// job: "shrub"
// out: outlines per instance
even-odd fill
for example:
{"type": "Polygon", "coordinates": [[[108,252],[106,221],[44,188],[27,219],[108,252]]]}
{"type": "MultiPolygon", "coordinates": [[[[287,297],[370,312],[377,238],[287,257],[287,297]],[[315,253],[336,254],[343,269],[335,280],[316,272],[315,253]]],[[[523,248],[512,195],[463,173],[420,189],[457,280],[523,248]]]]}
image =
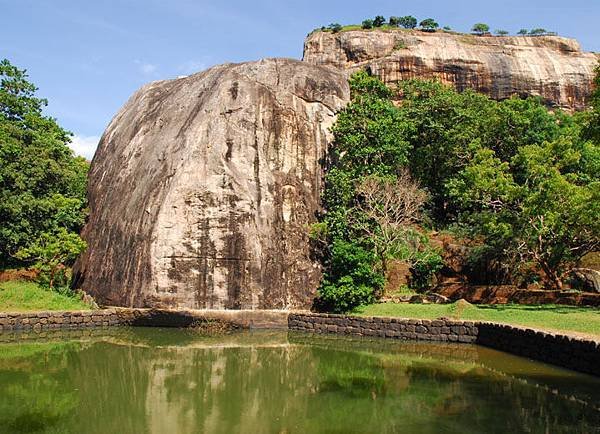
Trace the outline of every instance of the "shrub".
{"type": "Polygon", "coordinates": [[[392,27],[399,27],[401,18],[399,17],[394,16],[390,16],[389,21],[389,25],[392,27]]]}
{"type": "Polygon", "coordinates": [[[420,27],[425,31],[435,31],[439,26],[439,25],[436,21],[431,18],[428,18],[420,22],[420,27]]]}
{"type": "Polygon", "coordinates": [[[380,27],[384,25],[386,21],[385,17],[379,15],[375,17],[373,21],[373,26],[376,27],[380,27]]]}
{"type": "Polygon", "coordinates": [[[489,32],[490,28],[489,25],[488,25],[484,23],[478,23],[473,26],[472,30],[475,34],[482,35],[489,32]]]}
{"type": "Polygon", "coordinates": [[[333,23],[328,26],[328,27],[333,33],[337,33],[341,31],[342,30],[342,26],[338,23],[333,23]]]}
{"type": "Polygon", "coordinates": [[[408,15],[410,16],[404,16],[399,18],[399,24],[403,27],[407,29],[414,29],[417,25],[417,20],[415,17],[408,15]]]}
{"type": "Polygon", "coordinates": [[[362,22],[362,28],[365,29],[372,29],[374,25],[374,24],[373,20],[369,19],[367,19],[362,22]]]}
{"type": "Polygon", "coordinates": [[[530,32],[526,29],[520,29],[517,33],[518,35],[522,35],[523,36],[528,34],[530,32]]]}
{"type": "Polygon", "coordinates": [[[504,36],[509,35],[509,32],[505,30],[499,29],[494,32],[499,36],[504,36]]]}
{"type": "Polygon", "coordinates": [[[374,254],[355,243],[338,240],[332,245],[330,263],[319,291],[319,296],[316,304],[319,309],[336,312],[346,312],[360,305],[373,303],[383,288],[385,279],[382,273],[375,271],[377,259],[374,254]]]}

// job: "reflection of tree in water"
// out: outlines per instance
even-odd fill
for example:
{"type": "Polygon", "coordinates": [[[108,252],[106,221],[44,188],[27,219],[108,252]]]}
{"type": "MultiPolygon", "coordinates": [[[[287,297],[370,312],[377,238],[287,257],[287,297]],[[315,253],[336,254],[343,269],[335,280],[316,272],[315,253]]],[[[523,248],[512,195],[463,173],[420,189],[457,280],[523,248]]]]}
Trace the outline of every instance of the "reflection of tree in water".
{"type": "Polygon", "coordinates": [[[210,338],[159,330],[135,331],[108,336],[90,343],[58,346],[54,351],[28,352],[23,346],[23,357],[0,358],[0,389],[5,391],[0,402],[1,426],[16,426],[24,420],[33,421],[20,427],[21,432],[33,432],[33,428],[47,428],[38,432],[116,433],[273,432],[412,432],[427,433],[450,432],[561,432],[571,430],[589,432],[599,425],[598,412],[515,378],[486,369],[477,358],[479,353],[470,346],[397,345],[377,340],[373,342],[315,337],[298,338],[281,333],[269,334],[244,333],[210,338]]]}
{"type": "Polygon", "coordinates": [[[81,351],[82,345],[71,343],[37,344],[20,344],[0,345],[0,431],[13,433],[48,432],[64,432],[67,423],[77,405],[79,392],[69,382],[68,367],[73,355],[81,351]]]}

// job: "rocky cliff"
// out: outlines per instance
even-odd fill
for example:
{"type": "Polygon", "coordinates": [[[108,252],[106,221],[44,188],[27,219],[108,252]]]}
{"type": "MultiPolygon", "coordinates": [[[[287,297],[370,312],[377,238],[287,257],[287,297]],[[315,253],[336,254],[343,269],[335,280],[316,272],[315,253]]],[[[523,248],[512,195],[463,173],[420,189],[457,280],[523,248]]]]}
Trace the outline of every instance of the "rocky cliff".
{"type": "Polygon", "coordinates": [[[556,106],[569,110],[581,110],[591,90],[594,69],[598,63],[598,56],[593,53],[583,52],[576,40],[553,36],[527,37],[507,37],[479,36],[441,32],[430,33],[397,29],[399,30],[349,31],[335,33],[318,31],[313,33],[306,39],[304,49],[304,60],[312,64],[333,66],[351,71],[367,69],[388,84],[411,78],[436,78],[453,85],[459,90],[470,88],[484,93],[496,99],[503,99],[515,94],[541,96],[549,106],[556,106]]]}
{"type": "Polygon", "coordinates": [[[205,308],[305,308],[310,305],[320,278],[320,271],[309,255],[307,227],[315,218],[321,190],[322,170],[320,162],[325,154],[335,113],[349,99],[349,90],[344,74],[304,62],[279,59],[251,63],[222,65],[185,78],[148,84],[134,94],[112,121],[104,134],[92,164],[89,179],[90,218],[82,233],[89,247],[75,266],[75,284],[106,305],[205,308]]]}

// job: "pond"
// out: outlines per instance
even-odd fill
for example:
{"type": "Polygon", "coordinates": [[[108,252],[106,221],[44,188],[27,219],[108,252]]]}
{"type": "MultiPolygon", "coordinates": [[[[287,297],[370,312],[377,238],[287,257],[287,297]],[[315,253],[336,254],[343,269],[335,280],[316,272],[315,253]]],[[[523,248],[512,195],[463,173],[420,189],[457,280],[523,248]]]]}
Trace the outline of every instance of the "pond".
{"type": "Polygon", "coordinates": [[[70,333],[0,344],[0,432],[15,433],[335,433],[497,433],[517,432],[548,433],[574,432],[581,433],[600,432],[600,379],[553,367],[485,348],[470,345],[425,343],[310,335],[290,332],[238,332],[207,337],[191,330],[124,328],[70,333]]]}

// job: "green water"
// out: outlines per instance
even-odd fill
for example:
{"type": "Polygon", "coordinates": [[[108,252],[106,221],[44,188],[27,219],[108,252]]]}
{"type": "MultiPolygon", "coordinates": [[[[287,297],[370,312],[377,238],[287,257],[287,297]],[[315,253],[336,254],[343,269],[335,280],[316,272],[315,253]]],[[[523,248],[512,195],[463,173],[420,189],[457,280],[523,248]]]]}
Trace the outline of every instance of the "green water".
{"type": "Polygon", "coordinates": [[[363,340],[280,332],[245,332],[207,338],[191,331],[158,329],[123,329],[86,335],[79,333],[47,337],[30,342],[0,343],[0,433],[318,433],[585,433],[600,432],[600,379],[555,368],[477,346],[395,342],[381,339],[363,340]]]}

